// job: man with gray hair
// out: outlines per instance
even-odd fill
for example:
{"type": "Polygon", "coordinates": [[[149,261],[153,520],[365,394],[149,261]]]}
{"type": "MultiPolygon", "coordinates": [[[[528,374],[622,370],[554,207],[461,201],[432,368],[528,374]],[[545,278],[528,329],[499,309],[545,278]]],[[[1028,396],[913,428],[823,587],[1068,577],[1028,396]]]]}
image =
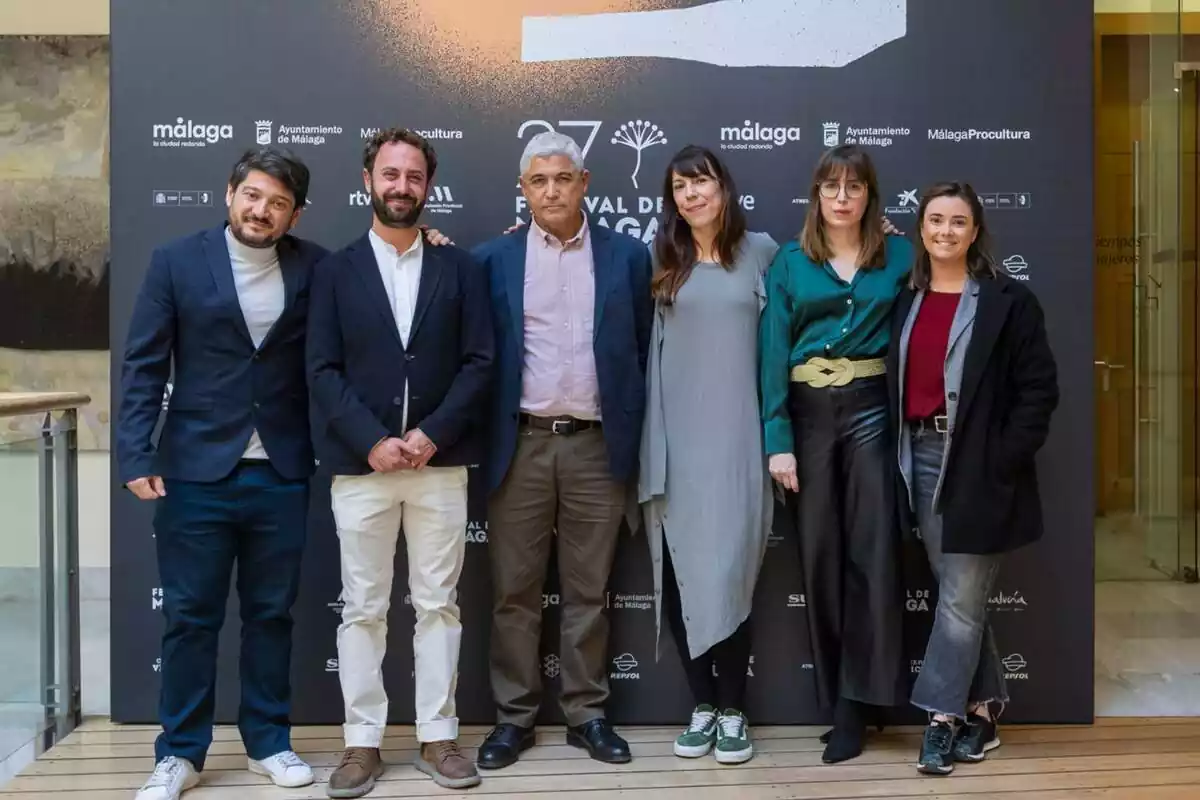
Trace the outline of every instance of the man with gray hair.
{"type": "Polygon", "coordinates": [[[562,601],[560,669],[562,709],[568,726],[567,742],[608,763],[626,763],[631,757],[628,745],[610,726],[603,711],[608,695],[605,592],[636,466],[645,401],[645,372],[653,311],[649,251],[637,240],[588,222],[582,207],[589,180],[577,142],[561,133],[546,132],[532,138],[521,157],[520,187],[533,215],[530,226],[480,245],[473,253],[490,274],[496,356],[486,479],[489,492],[489,547],[495,597],[489,672],[499,720],[479,750],[478,766],[495,769],[510,765],[535,742],[534,725],[542,697],[540,642],[542,592],[555,535],[562,601]]]}

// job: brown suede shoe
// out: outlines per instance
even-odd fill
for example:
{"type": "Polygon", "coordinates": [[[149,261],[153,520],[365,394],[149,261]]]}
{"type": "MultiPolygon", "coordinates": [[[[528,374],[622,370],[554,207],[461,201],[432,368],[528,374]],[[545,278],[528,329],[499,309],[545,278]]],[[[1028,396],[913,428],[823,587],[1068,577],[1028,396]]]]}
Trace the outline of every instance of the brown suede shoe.
{"type": "Polygon", "coordinates": [[[415,765],[418,770],[428,775],[438,784],[444,787],[457,789],[471,787],[479,784],[481,780],[474,764],[462,754],[454,739],[422,743],[415,765]]]}
{"type": "Polygon", "coordinates": [[[344,752],[340,765],[331,775],[327,789],[327,795],[331,798],[356,798],[361,797],[372,791],[378,778],[382,776],[384,769],[379,748],[347,748],[344,752]]]}

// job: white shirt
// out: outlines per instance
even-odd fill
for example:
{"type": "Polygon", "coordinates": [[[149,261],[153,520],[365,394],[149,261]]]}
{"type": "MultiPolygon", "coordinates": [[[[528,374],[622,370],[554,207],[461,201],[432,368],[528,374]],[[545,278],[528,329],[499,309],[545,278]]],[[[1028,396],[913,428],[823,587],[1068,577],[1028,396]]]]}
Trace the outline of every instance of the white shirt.
{"type": "MultiPolygon", "coordinates": [[[[248,329],[255,347],[259,347],[284,310],[285,304],[285,288],[276,248],[251,248],[238,241],[226,226],[225,237],[239,303],[248,329]]],[[[243,458],[263,460],[269,458],[256,429],[252,431],[243,458]]]]}
{"type": "MultiPolygon", "coordinates": [[[[423,260],[423,237],[418,235],[411,246],[401,253],[371,230],[368,236],[402,342],[407,349],[414,316],[423,260]]],[[[408,432],[409,388],[406,378],[404,390],[403,425],[404,432],[408,432]]]]}

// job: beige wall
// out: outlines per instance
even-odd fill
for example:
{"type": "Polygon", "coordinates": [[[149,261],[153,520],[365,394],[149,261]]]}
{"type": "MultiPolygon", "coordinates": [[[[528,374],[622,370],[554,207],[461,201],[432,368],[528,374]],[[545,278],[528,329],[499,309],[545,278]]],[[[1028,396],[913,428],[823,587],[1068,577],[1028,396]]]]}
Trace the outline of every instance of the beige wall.
{"type": "Polygon", "coordinates": [[[0,35],[107,35],[109,31],[109,0],[0,0],[0,35]]]}
{"type": "MultiPolygon", "coordinates": [[[[0,449],[0,507],[3,511],[0,521],[0,568],[15,567],[36,567],[39,562],[39,522],[38,459],[35,452],[16,452],[0,449]]],[[[107,568],[110,564],[109,541],[110,477],[109,452],[86,451],[79,454],[79,504],[80,566],[84,568],[107,568]]]]}
{"type": "Polygon", "coordinates": [[[1096,13],[1144,13],[1174,11],[1178,10],[1184,12],[1200,12],[1200,0],[1095,0],[1094,8],[1096,13]]]}
{"type": "Polygon", "coordinates": [[[1,0],[0,5],[0,35],[107,35],[109,31],[109,0],[1,0]]]}

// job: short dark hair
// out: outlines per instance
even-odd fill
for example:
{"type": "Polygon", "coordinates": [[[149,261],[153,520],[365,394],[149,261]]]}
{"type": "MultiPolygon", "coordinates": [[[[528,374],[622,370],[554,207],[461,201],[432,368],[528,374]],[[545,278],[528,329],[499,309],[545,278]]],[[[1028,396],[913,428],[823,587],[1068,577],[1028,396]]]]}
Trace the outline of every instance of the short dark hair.
{"type": "Polygon", "coordinates": [[[305,207],[310,181],[310,172],[304,162],[289,151],[274,146],[265,146],[247,150],[234,166],[228,185],[233,189],[237,189],[247,178],[251,171],[261,171],[282,183],[292,193],[295,211],[305,207]]]}
{"type": "Polygon", "coordinates": [[[910,287],[919,290],[929,288],[931,281],[931,265],[929,256],[924,246],[921,233],[928,205],[935,199],[942,197],[960,198],[969,206],[977,232],[974,241],[969,245],[966,257],[968,275],[977,280],[994,278],[999,273],[991,252],[991,240],[984,216],[983,204],[971,185],[964,182],[941,182],[928,187],[922,195],[917,212],[917,229],[914,246],[914,264],[910,274],[910,287]]]}
{"type": "Polygon", "coordinates": [[[653,246],[658,263],[658,270],[652,279],[651,287],[653,296],[667,306],[673,304],[678,292],[690,277],[698,255],[691,228],[680,213],[674,198],[674,174],[689,178],[705,176],[717,181],[721,188],[723,209],[715,245],[721,265],[727,270],[733,269],[736,251],[746,233],[746,223],[732,175],[716,155],[708,149],[697,145],[688,145],[675,154],[666,170],[662,189],[664,220],[655,237],[653,246]]]}
{"type": "Polygon", "coordinates": [[[368,173],[372,173],[377,156],[381,148],[387,144],[404,143],[420,150],[425,158],[427,172],[426,181],[431,182],[437,166],[437,158],[435,150],[425,137],[407,128],[393,127],[380,130],[368,140],[364,148],[363,163],[364,168],[368,173]]]}

